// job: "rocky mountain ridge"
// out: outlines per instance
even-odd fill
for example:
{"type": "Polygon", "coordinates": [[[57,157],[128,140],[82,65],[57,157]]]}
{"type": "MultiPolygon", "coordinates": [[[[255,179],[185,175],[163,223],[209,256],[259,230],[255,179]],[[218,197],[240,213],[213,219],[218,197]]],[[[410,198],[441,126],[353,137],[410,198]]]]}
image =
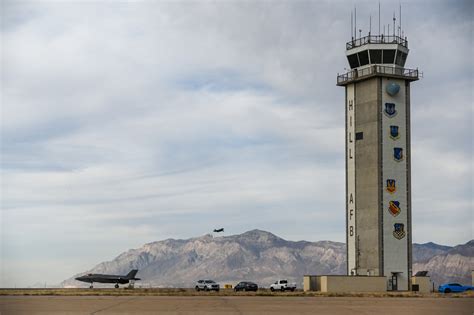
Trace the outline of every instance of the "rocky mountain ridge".
{"type": "Polygon", "coordinates": [[[454,247],[450,247],[431,257],[420,261],[414,259],[413,264],[413,271],[428,270],[431,279],[436,285],[449,282],[454,282],[471,285],[471,272],[474,268],[473,260],[474,256],[474,239],[464,244],[458,245],[454,247]]]}
{"type": "MultiPolygon", "coordinates": [[[[144,280],[139,285],[163,287],[192,287],[197,279],[210,278],[222,283],[236,283],[242,280],[252,280],[263,286],[267,286],[278,278],[286,278],[301,285],[304,274],[345,274],[346,262],[345,243],[326,241],[313,242],[301,241],[288,241],[266,231],[253,230],[237,235],[215,237],[209,235],[183,240],[169,239],[146,244],[139,248],[126,251],[111,261],[100,263],[92,269],[63,281],[62,286],[75,286],[82,287],[88,285],[74,280],[76,276],[88,273],[126,274],[133,268],[139,269],[139,277],[144,280]]],[[[468,276],[470,281],[470,262],[473,256],[474,240],[467,244],[454,247],[444,246],[431,243],[423,244],[414,244],[414,270],[429,270],[435,282],[450,279],[459,279],[466,283],[468,276]],[[437,264],[440,263],[446,264],[447,271],[437,264]]]]}

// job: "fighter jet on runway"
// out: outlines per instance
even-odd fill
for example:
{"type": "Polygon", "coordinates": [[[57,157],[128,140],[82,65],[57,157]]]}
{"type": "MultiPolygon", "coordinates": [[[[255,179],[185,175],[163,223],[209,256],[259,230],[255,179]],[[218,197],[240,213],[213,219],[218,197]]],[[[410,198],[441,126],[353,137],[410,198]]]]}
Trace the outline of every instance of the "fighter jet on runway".
{"type": "Polygon", "coordinates": [[[92,274],[88,274],[80,277],[75,278],[75,280],[86,282],[90,283],[90,288],[93,288],[93,282],[102,283],[115,283],[115,288],[119,288],[119,284],[124,284],[128,283],[132,281],[140,280],[140,278],[134,278],[138,271],[139,270],[135,269],[129,272],[128,274],[123,276],[119,275],[92,274]]]}
{"type": "Polygon", "coordinates": [[[218,229],[214,229],[213,233],[214,232],[219,233],[220,232],[224,232],[224,228],[220,228],[218,229]]]}

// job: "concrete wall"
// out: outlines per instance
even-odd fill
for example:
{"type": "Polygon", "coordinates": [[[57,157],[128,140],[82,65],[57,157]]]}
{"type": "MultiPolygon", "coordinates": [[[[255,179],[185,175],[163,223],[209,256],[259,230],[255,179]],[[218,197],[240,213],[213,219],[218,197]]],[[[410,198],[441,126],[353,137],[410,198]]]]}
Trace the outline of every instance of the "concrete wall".
{"type": "Polygon", "coordinates": [[[346,190],[348,275],[355,269],[358,276],[386,276],[389,289],[396,289],[392,285],[392,274],[397,276],[398,290],[409,290],[411,271],[411,216],[410,129],[409,84],[403,80],[383,77],[375,77],[348,85],[346,91],[346,190]],[[400,87],[399,92],[392,96],[387,93],[386,86],[396,82],[400,87]],[[394,115],[386,111],[386,102],[395,104],[396,114],[394,115]],[[395,159],[394,153],[395,148],[403,150],[403,159],[395,159]],[[357,133],[363,133],[363,139],[356,140],[357,133]],[[391,133],[392,128],[398,128],[398,134],[391,133]],[[392,184],[390,190],[387,181],[392,184]]]}
{"type": "MultiPolygon", "coordinates": [[[[304,278],[304,291],[335,292],[383,292],[387,291],[387,277],[379,276],[376,277],[372,276],[369,277],[365,276],[327,276],[305,275],[304,278]]],[[[429,277],[411,277],[411,284],[418,285],[419,289],[418,292],[423,293],[430,293],[432,289],[432,284],[429,277]]]]}
{"type": "Polygon", "coordinates": [[[321,276],[321,292],[386,292],[386,285],[387,281],[386,277],[348,276],[321,276]]]}
{"type": "Polygon", "coordinates": [[[432,288],[431,282],[430,281],[430,277],[424,276],[426,277],[413,277],[411,278],[412,286],[414,285],[412,284],[417,284],[419,287],[419,292],[422,293],[430,293],[432,288]]]}
{"type": "Polygon", "coordinates": [[[386,277],[378,276],[377,277],[371,276],[324,276],[304,275],[304,291],[336,292],[385,292],[387,288],[387,281],[386,277]]]}
{"type": "Polygon", "coordinates": [[[359,254],[356,258],[357,264],[357,274],[366,276],[369,271],[369,274],[377,276],[381,274],[380,267],[381,264],[379,235],[380,231],[379,215],[380,203],[380,187],[379,182],[380,173],[379,161],[381,160],[379,147],[380,145],[379,133],[380,127],[379,110],[380,98],[379,93],[380,78],[375,78],[355,83],[355,133],[363,132],[363,139],[355,141],[355,162],[356,184],[356,224],[357,238],[356,242],[359,254]]]}
{"type": "Polygon", "coordinates": [[[303,289],[305,292],[308,291],[321,291],[321,289],[320,280],[321,276],[317,276],[305,275],[304,278],[303,285],[303,289]]]}
{"type": "MultiPolygon", "coordinates": [[[[409,262],[409,253],[411,249],[410,231],[411,227],[409,198],[410,194],[410,183],[408,162],[410,158],[408,147],[409,136],[407,122],[409,115],[407,103],[407,86],[403,79],[382,78],[382,101],[380,109],[382,116],[382,177],[381,181],[383,194],[382,193],[383,232],[382,236],[383,244],[383,275],[390,277],[392,273],[397,273],[398,290],[410,290],[411,266],[409,262]],[[400,91],[393,97],[386,92],[386,87],[393,83],[400,85],[400,91]],[[391,116],[387,115],[385,111],[386,102],[395,104],[396,114],[391,116]],[[389,192],[386,187],[388,179],[396,181],[396,192],[389,192]],[[400,160],[396,160],[394,156],[394,148],[402,148],[404,157],[400,160]],[[391,202],[399,204],[399,212],[395,213],[389,211],[391,202]],[[390,131],[391,126],[397,126],[399,131],[397,137],[392,137],[390,131]],[[402,231],[398,235],[395,230],[395,225],[401,226],[402,231]]],[[[389,290],[391,283],[389,279],[389,290]]]]}
{"type": "Polygon", "coordinates": [[[346,109],[345,113],[346,119],[346,171],[346,223],[347,265],[347,273],[348,275],[354,272],[357,264],[356,259],[356,237],[357,233],[356,228],[356,218],[357,214],[356,203],[356,187],[355,154],[355,119],[355,84],[351,84],[346,87],[346,109]]]}
{"type": "Polygon", "coordinates": [[[410,290],[412,270],[411,234],[411,165],[410,122],[410,82],[399,78],[376,76],[346,85],[346,179],[347,273],[362,276],[386,276],[388,290],[410,290]],[[399,84],[398,92],[392,88],[399,84]],[[356,136],[362,134],[362,138],[356,136]]]}

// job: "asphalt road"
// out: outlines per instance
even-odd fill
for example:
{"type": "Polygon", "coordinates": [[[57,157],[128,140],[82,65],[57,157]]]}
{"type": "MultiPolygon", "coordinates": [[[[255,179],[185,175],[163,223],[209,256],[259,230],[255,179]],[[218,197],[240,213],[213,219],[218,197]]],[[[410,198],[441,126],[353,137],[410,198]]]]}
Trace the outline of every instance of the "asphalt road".
{"type": "Polygon", "coordinates": [[[283,297],[233,296],[108,296],[102,297],[98,296],[0,296],[0,315],[17,314],[159,314],[292,314],[329,314],[333,315],[364,314],[395,314],[399,315],[422,314],[434,315],[439,314],[467,314],[472,315],[474,311],[474,298],[395,298],[329,297],[283,297]]]}

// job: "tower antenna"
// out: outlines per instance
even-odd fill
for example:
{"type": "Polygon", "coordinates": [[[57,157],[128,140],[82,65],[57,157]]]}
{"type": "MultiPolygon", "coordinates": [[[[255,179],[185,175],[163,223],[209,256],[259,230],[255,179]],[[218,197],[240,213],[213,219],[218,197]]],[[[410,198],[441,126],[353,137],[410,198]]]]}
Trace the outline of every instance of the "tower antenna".
{"type": "Polygon", "coordinates": [[[380,23],[380,0],[378,4],[379,5],[378,8],[379,9],[378,14],[378,34],[380,37],[380,30],[381,32],[380,23]]]}
{"type": "Polygon", "coordinates": [[[395,37],[396,32],[395,29],[395,20],[396,22],[395,14],[395,10],[393,13],[393,36],[395,37]]]}
{"type": "Polygon", "coordinates": [[[402,13],[401,7],[402,7],[400,2],[399,7],[399,22],[400,36],[402,33],[402,15],[401,11],[402,13]]]}
{"type": "Polygon", "coordinates": [[[354,19],[355,17],[354,21],[355,19],[354,25],[355,23],[354,30],[355,37],[357,40],[357,16],[356,7],[353,9],[355,9],[354,14],[355,16],[354,19]]]}
{"type": "Polygon", "coordinates": [[[353,31],[353,13],[351,10],[351,27],[350,31],[352,40],[354,40],[353,31]]]}
{"type": "Polygon", "coordinates": [[[369,17],[369,37],[371,34],[371,14],[369,17]]]}

